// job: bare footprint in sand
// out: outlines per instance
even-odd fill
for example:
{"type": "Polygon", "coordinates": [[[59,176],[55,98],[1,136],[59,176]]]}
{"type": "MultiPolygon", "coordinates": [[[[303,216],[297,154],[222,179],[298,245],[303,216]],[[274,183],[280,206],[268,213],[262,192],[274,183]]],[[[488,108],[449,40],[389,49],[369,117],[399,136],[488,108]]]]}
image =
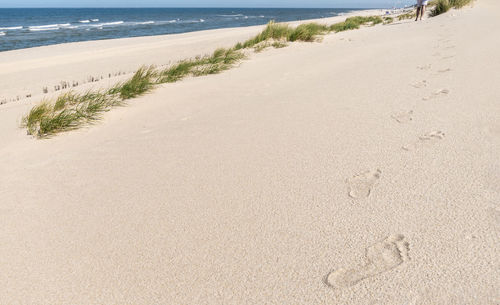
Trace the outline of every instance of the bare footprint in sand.
{"type": "Polygon", "coordinates": [[[325,282],[328,286],[338,288],[344,288],[352,286],[363,280],[393,269],[409,260],[409,244],[403,235],[391,235],[385,239],[374,244],[366,249],[366,264],[361,266],[350,269],[346,269],[342,268],[331,272],[325,277],[325,282]]]}
{"type": "Polygon", "coordinates": [[[421,80],[423,81],[416,82],[411,84],[412,87],[419,89],[426,87],[428,83],[427,82],[426,80],[421,80]]]}
{"type": "Polygon", "coordinates": [[[377,181],[379,180],[382,171],[378,169],[373,171],[367,171],[356,175],[351,178],[347,179],[346,182],[349,188],[349,193],[348,193],[351,198],[358,199],[367,198],[370,194],[377,181]]]}
{"type": "Polygon", "coordinates": [[[441,89],[436,91],[429,96],[422,98],[424,100],[429,100],[437,98],[448,95],[451,92],[447,89],[441,89]]]}
{"type": "Polygon", "coordinates": [[[413,110],[409,110],[411,111],[407,111],[395,113],[390,116],[399,123],[403,123],[402,124],[410,122],[413,120],[413,110]]]}
{"type": "Polygon", "coordinates": [[[415,142],[404,146],[402,148],[407,151],[412,151],[417,149],[422,146],[426,146],[432,144],[433,144],[443,139],[444,139],[445,135],[443,132],[439,131],[435,131],[427,133],[424,135],[419,137],[418,141],[415,142]]]}
{"type": "Polygon", "coordinates": [[[438,70],[438,73],[444,73],[452,71],[452,69],[451,68],[448,68],[444,69],[438,70]]]}
{"type": "Polygon", "coordinates": [[[427,65],[418,66],[417,68],[421,70],[427,70],[431,69],[432,65],[431,64],[427,64],[427,65]]]}

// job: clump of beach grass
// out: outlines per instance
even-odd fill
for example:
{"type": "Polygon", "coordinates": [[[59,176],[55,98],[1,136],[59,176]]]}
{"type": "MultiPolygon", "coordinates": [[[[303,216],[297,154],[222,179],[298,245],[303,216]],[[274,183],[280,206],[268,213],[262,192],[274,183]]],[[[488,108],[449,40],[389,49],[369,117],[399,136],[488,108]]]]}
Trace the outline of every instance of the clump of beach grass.
{"type": "Polygon", "coordinates": [[[461,8],[472,3],[473,0],[449,0],[451,6],[457,9],[461,8]]]}
{"type": "Polygon", "coordinates": [[[40,138],[49,136],[59,132],[75,129],[84,124],[88,124],[101,118],[102,114],[121,104],[126,100],[143,94],[152,89],[156,73],[153,67],[146,68],[144,67],[138,70],[131,79],[123,83],[118,84],[106,91],[91,91],[81,94],[72,91],[59,95],[53,102],[45,100],[40,104],[32,108],[30,112],[23,118],[22,126],[27,128],[28,134],[36,136],[40,138]]]}
{"type": "Polygon", "coordinates": [[[154,78],[157,77],[157,73],[152,65],[151,67],[142,67],[134,74],[132,78],[125,82],[114,86],[107,92],[111,95],[119,95],[121,99],[125,100],[139,96],[150,90],[154,84],[154,78]]]}
{"type": "Polygon", "coordinates": [[[392,17],[383,17],[383,24],[390,24],[394,22],[394,18],[392,17]]]}
{"type": "Polygon", "coordinates": [[[458,9],[472,3],[472,0],[437,0],[430,14],[433,17],[440,15],[448,11],[452,8],[458,9]]]}
{"type": "Polygon", "coordinates": [[[287,47],[289,45],[286,42],[282,41],[276,41],[272,43],[271,46],[278,49],[281,48],[287,47]]]}
{"type": "Polygon", "coordinates": [[[302,24],[294,28],[286,24],[281,24],[271,21],[261,33],[250,39],[242,43],[238,43],[234,48],[236,50],[251,48],[255,48],[259,51],[266,47],[264,42],[274,41],[270,45],[281,47],[287,43],[285,42],[293,42],[297,41],[312,42],[320,35],[326,34],[331,31],[327,25],[312,23],[302,24]]]}
{"type": "Polygon", "coordinates": [[[242,43],[237,43],[234,49],[237,50],[251,48],[260,43],[271,40],[277,40],[275,41],[283,40],[287,40],[288,37],[293,30],[289,25],[285,24],[279,24],[272,21],[267,24],[265,29],[260,33],[254,37],[242,43]]]}
{"type": "Polygon", "coordinates": [[[374,25],[379,24],[384,22],[384,20],[379,16],[369,16],[365,17],[361,16],[355,16],[357,17],[352,17],[348,18],[343,22],[337,23],[330,26],[330,31],[332,31],[336,33],[344,31],[358,29],[362,26],[365,25],[374,25]]]}
{"type": "Polygon", "coordinates": [[[431,16],[432,17],[440,15],[448,11],[451,7],[451,6],[448,0],[438,0],[435,5],[430,14],[431,16]]]}
{"type": "Polygon", "coordinates": [[[302,24],[298,26],[294,29],[290,31],[287,37],[286,36],[287,40],[292,42],[297,41],[311,42],[315,40],[318,35],[323,35],[330,32],[329,27],[325,25],[314,23],[308,23],[306,24],[302,24]]]}
{"type": "Polygon", "coordinates": [[[241,60],[245,57],[242,52],[233,48],[227,49],[219,48],[210,55],[181,61],[168,68],[158,72],[157,83],[171,83],[179,81],[189,76],[193,76],[197,77],[212,74],[216,74],[229,69],[237,62],[241,60]]]}
{"type": "Polygon", "coordinates": [[[398,20],[400,21],[408,19],[412,19],[416,18],[416,12],[414,11],[410,11],[412,12],[407,12],[409,13],[402,14],[398,16],[398,20]]]}
{"type": "Polygon", "coordinates": [[[115,97],[101,92],[89,92],[82,94],[78,94],[73,92],[69,92],[59,96],[53,103],[46,100],[31,109],[29,113],[22,119],[22,126],[27,128],[28,134],[40,137],[45,137],[63,131],[71,130],[79,127],[84,123],[88,123],[99,119],[102,113],[108,111],[113,107],[119,105],[121,101],[115,97]]]}

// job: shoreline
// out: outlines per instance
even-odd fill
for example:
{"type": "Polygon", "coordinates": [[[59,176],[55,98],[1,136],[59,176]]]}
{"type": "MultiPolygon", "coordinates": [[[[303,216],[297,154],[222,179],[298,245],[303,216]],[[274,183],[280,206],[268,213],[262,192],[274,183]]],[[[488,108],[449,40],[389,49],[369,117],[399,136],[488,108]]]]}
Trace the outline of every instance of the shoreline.
{"type": "MultiPolygon", "coordinates": [[[[110,86],[124,79],[123,75],[129,76],[142,66],[147,65],[164,66],[180,60],[209,53],[219,47],[229,47],[240,41],[244,41],[261,31],[266,25],[226,28],[174,34],[98,40],[67,43],[0,52],[0,111],[4,104],[39,98],[43,96],[50,96],[50,93],[61,93],[54,88],[62,83],[85,85],[85,89],[95,87],[91,80],[102,80],[105,86],[110,86]],[[43,80],[35,76],[44,75],[43,80]],[[44,93],[45,86],[49,94],[44,93]]],[[[334,24],[354,15],[364,16],[385,14],[385,10],[375,9],[355,11],[339,16],[316,19],[286,22],[292,26],[311,22],[334,24]]]]}

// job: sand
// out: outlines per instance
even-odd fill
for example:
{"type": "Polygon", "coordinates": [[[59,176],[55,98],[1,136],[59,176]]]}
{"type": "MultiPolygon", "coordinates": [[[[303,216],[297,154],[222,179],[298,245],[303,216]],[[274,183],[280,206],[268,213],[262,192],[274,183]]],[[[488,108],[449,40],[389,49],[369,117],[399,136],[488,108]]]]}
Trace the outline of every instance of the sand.
{"type": "MultiPolygon", "coordinates": [[[[298,43],[253,55],[239,67],[218,75],[171,83],[106,114],[101,123],[44,140],[34,140],[15,124],[36,101],[25,100],[0,106],[0,304],[356,304],[371,305],[500,304],[500,107],[499,103],[500,39],[500,4],[494,0],[479,0],[477,5],[420,22],[403,22],[325,36],[323,43],[298,43]]],[[[185,39],[207,35],[199,50],[251,34],[250,28],[185,34],[185,39]]],[[[39,48],[50,58],[54,53],[83,52],[73,44],[39,48]]],[[[68,57],[65,67],[69,78],[83,64],[68,57]]],[[[18,57],[19,65],[33,70],[24,61],[23,50],[0,55],[18,57]]],[[[171,47],[148,49],[143,54],[168,54],[171,47]]],[[[76,46],[107,44],[127,45],[126,39],[111,42],[83,43],[76,46]]],[[[161,45],[162,37],[141,38],[161,45]]],[[[36,83],[42,72],[31,76],[36,83]]],[[[54,64],[40,59],[39,64],[54,64]]]]}

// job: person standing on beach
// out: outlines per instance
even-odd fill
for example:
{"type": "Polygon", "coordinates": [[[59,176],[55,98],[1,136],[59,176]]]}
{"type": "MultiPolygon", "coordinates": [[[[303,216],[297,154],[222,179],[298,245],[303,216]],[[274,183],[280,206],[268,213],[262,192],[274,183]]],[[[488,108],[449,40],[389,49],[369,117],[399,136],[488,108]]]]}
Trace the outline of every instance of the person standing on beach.
{"type": "Polygon", "coordinates": [[[420,20],[422,20],[422,18],[425,12],[425,7],[427,6],[428,2],[428,0],[417,0],[417,5],[416,20],[414,21],[418,21],[420,15],[420,20]]]}

